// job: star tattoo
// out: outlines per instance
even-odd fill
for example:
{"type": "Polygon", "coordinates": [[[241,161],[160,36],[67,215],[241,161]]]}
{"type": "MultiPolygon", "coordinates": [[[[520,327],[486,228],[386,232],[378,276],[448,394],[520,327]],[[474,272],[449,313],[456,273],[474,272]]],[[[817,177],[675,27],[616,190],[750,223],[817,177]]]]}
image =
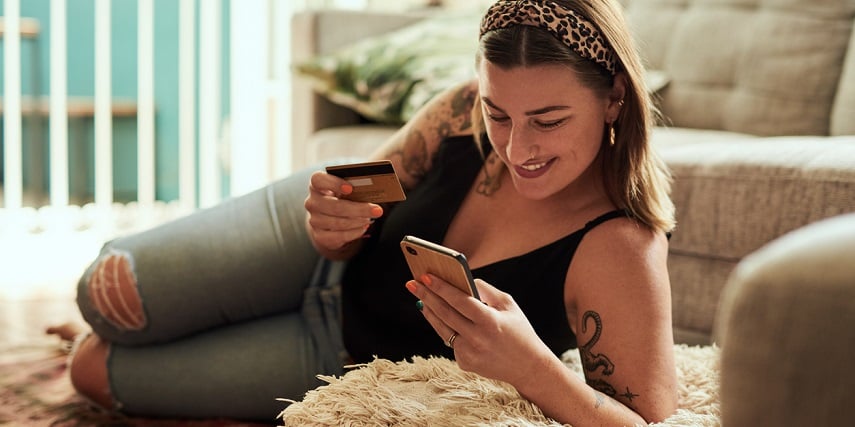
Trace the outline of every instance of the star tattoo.
{"type": "Polygon", "coordinates": [[[631,402],[634,397],[638,397],[640,395],[636,394],[633,394],[627,387],[626,390],[626,392],[620,395],[620,396],[624,397],[630,401],[631,402]]]}

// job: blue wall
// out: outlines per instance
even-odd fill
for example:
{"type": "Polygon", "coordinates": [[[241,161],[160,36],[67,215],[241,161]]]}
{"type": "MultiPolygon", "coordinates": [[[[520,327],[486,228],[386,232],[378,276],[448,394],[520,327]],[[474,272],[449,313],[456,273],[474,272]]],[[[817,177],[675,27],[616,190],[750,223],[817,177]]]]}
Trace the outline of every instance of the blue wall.
{"type": "MultiPolygon", "coordinates": [[[[179,2],[175,0],[154,0],[155,22],[154,63],[156,170],[157,176],[156,191],[158,200],[172,200],[178,197],[178,29],[179,2]]],[[[94,98],[94,0],[67,0],[68,62],[67,88],[69,97],[94,98]]],[[[137,0],[122,0],[111,2],[112,28],[111,52],[112,56],[112,95],[115,100],[135,101],[137,96],[137,0]]],[[[49,74],[50,0],[21,0],[21,16],[38,19],[41,29],[37,40],[22,39],[22,84],[25,95],[50,94],[49,74]]],[[[94,136],[93,119],[69,120],[69,150],[72,200],[91,200],[94,192],[94,136]]],[[[113,118],[114,191],[117,202],[136,199],[136,118],[113,118]]],[[[29,165],[41,150],[46,172],[48,163],[48,118],[24,118],[25,186],[49,181],[47,176],[32,178],[29,165]]],[[[222,113],[225,118],[229,113],[229,9],[227,0],[209,0],[222,2],[222,113]]],[[[199,30],[198,7],[200,0],[196,0],[196,29],[199,30]]],[[[2,44],[0,44],[0,70],[2,70],[2,44]]],[[[0,77],[0,93],[3,93],[3,79],[0,77]]],[[[198,73],[198,48],[196,59],[198,73]]],[[[0,12],[4,3],[0,0],[0,12]]]]}

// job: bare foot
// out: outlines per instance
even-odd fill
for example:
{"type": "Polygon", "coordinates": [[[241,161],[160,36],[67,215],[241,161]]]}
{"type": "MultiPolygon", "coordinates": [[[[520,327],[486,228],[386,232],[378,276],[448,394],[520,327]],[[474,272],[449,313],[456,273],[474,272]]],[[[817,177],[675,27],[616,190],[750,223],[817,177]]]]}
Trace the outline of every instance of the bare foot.
{"type": "Polygon", "coordinates": [[[85,329],[79,325],[74,323],[65,323],[60,325],[48,327],[45,332],[50,335],[56,335],[64,341],[73,341],[76,336],[86,331],[85,329]]]}

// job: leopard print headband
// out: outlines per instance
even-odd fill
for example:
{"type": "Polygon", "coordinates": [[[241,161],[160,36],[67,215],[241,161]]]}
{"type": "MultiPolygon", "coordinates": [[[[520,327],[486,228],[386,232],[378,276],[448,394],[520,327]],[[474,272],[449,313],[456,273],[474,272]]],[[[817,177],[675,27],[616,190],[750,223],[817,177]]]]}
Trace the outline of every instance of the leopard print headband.
{"type": "Polygon", "coordinates": [[[521,0],[500,0],[493,4],[487,11],[481,22],[479,38],[489,31],[505,28],[516,25],[523,25],[539,27],[547,30],[582,57],[593,61],[603,67],[612,75],[616,74],[617,66],[617,58],[608,43],[595,26],[584,17],[551,1],[521,0]]]}

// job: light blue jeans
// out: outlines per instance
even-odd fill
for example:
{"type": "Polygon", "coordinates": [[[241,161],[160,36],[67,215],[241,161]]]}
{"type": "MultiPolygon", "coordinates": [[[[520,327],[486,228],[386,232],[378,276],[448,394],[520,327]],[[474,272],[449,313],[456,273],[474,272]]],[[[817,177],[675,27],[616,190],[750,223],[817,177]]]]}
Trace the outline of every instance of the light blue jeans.
{"type": "Polygon", "coordinates": [[[147,323],[141,331],[118,328],[96,311],[86,287],[94,267],[90,266],[78,284],[78,302],[82,315],[100,337],[112,342],[108,363],[110,387],[118,408],[126,413],[147,416],[204,418],[224,417],[272,422],[287,405],[276,398],[302,399],[305,392],[321,384],[316,374],[341,374],[345,355],[340,332],[337,278],[344,264],[323,260],[312,247],[304,228],[304,201],[313,167],[256,191],[140,233],[116,239],[105,244],[101,254],[120,251],[129,256],[147,323]]]}

